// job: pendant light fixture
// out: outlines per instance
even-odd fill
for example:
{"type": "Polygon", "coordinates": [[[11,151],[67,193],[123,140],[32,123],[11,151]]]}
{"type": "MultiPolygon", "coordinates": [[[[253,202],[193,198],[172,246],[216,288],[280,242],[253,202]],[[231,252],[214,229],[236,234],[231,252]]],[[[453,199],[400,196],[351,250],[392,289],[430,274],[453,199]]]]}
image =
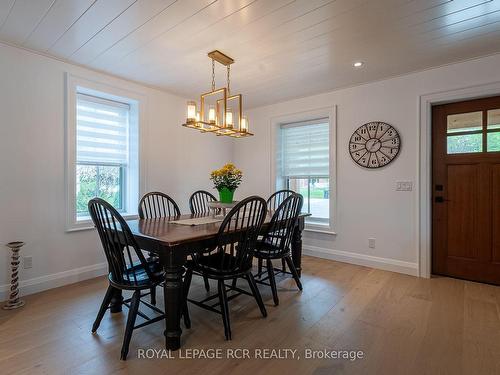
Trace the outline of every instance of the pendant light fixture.
{"type": "Polygon", "coordinates": [[[211,91],[200,95],[200,111],[197,110],[197,104],[194,100],[187,103],[187,114],[186,123],[181,125],[206,133],[213,133],[219,136],[228,136],[236,138],[240,138],[254,135],[249,132],[249,126],[247,117],[243,116],[242,101],[242,95],[238,94],[232,95],[230,89],[230,67],[235,61],[230,57],[217,50],[208,53],[208,57],[212,60],[212,74],[211,91]],[[215,61],[227,67],[227,87],[216,88],[215,79],[215,61]]]}

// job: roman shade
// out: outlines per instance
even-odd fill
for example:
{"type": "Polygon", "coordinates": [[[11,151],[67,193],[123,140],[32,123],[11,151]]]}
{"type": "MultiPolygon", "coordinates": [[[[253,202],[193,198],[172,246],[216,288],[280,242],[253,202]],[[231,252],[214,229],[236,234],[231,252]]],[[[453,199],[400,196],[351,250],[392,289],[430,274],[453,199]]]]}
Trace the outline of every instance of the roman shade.
{"type": "Polygon", "coordinates": [[[103,99],[79,93],[77,97],[77,149],[76,153],[78,163],[106,164],[127,164],[128,158],[129,115],[130,107],[128,104],[110,100],[103,99]]]}
{"type": "Polygon", "coordinates": [[[281,159],[282,169],[281,173],[282,177],[288,178],[329,177],[329,124],[328,119],[320,119],[312,121],[287,124],[281,124],[281,159]]]}

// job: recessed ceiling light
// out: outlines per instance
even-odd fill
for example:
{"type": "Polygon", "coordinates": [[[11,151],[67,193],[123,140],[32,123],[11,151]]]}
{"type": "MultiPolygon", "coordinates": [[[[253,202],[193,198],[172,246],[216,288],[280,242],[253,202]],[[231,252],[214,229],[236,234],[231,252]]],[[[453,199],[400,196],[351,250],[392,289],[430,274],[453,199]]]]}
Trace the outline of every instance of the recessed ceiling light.
{"type": "Polygon", "coordinates": [[[353,63],[353,67],[358,68],[362,67],[364,64],[363,62],[359,61],[353,63]]]}

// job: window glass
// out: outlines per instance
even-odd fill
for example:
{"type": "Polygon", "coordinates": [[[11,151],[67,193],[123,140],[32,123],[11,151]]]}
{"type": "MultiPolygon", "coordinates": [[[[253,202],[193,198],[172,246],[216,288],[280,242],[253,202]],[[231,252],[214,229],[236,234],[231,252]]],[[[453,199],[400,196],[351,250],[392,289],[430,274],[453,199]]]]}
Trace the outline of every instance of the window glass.
{"type": "Polygon", "coordinates": [[[492,132],[487,134],[487,151],[490,152],[495,152],[500,151],[500,131],[496,131],[498,132],[492,132]]]}
{"type": "Polygon", "coordinates": [[[481,133],[460,135],[448,136],[447,139],[447,150],[448,154],[467,153],[482,152],[482,131],[481,133]]]}
{"type": "Polygon", "coordinates": [[[500,129],[500,109],[493,109],[495,110],[491,110],[487,111],[487,129],[489,130],[500,129]]]}
{"type": "Polygon", "coordinates": [[[468,131],[482,131],[482,114],[481,110],[476,112],[464,113],[460,114],[448,115],[447,118],[447,134],[468,131]]]}
{"type": "Polygon", "coordinates": [[[482,134],[483,128],[482,123],[482,111],[473,112],[450,115],[447,116],[447,153],[450,154],[483,152],[483,139],[482,134]]]}

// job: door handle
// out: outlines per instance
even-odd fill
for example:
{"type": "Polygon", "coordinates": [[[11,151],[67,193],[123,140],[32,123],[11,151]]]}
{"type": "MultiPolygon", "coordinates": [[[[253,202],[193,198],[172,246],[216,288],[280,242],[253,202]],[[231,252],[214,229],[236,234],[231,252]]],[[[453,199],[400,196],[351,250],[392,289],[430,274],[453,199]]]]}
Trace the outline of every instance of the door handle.
{"type": "Polygon", "coordinates": [[[442,203],[446,201],[446,202],[451,200],[447,199],[443,199],[445,198],[441,196],[437,196],[436,198],[435,196],[435,202],[438,203],[442,203]]]}

